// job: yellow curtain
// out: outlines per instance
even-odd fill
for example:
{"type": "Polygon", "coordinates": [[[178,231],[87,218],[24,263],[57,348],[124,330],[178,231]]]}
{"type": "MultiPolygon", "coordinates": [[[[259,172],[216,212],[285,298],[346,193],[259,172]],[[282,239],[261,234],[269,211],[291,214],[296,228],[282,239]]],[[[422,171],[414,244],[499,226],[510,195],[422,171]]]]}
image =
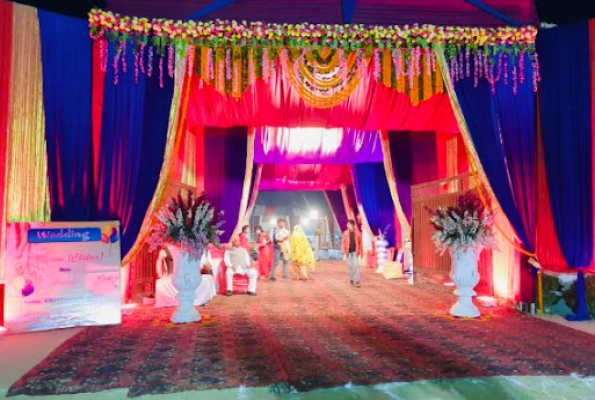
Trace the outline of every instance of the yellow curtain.
{"type": "Polygon", "coordinates": [[[181,140],[185,127],[184,123],[188,106],[190,86],[190,79],[183,79],[186,74],[186,54],[177,54],[176,57],[175,79],[177,83],[184,82],[183,84],[175,84],[170,112],[164,157],[158,184],[152,200],[146,213],[138,237],[130,250],[123,260],[121,265],[125,265],[132,261],[142,247],[148,236],[152,225],[159,209],[164,205],[167,199],[167,189],[172,179],[174,168],[173,168],[179,149],[181,140]]]}
{"type": "Polygon", "coordinates": [[[245,175],[241,200],[240,201],[240,206],[238,220],[235,228],[231,237],[238,235],[248,216],[247,212],[248,210],[248,205],[250,194],[250,190],[254,182],[252,182],[252,178],[254,165],[255,128],[250,128],[248,135],[248,143],[247,150],[245,175]]]}
{"type": "MultiPolygon", "coordinates": [[[[9,104],[8,132],[6,154],[6,177],[4,221],[10,222],[27,221],[49,221],[50,217],[49,188],[48,184],[43,96],[41,50],[37,12],[34,8],[14,3],[13,12],[14,27],[12,53],[3,57],[12,57],[12,71],[9,104]]],[[[0,269],[0,279],[3,279],[5,260],[5,238],[6,226],[2,225],[2,235],[0,269]]]]}
{"type": "Polygon", "coordinates": [[[401,205],[396,184],[396,178],[394,174],[388,134],[388,132],[382,130],[381,135],[381,139],[385,172],[387,180],[399,224],[401,228],[402,235],[401,235],[403,242],[407,239],[411,239],[411,226],[405,215],[401,205]]]}

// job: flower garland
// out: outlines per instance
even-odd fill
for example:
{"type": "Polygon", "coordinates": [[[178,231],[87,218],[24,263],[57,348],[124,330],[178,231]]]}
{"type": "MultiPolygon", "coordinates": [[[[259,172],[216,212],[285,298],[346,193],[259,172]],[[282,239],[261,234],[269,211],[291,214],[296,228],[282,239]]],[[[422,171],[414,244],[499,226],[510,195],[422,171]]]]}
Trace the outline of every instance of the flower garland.
{"type": "MultiPolygon", "coordinates": [[[[89,14],[90,36],[96,40],[116,42],[117,47],[112,64],[115,71],[123,73],[127,71],[126,51],[134,53],[134,73],[152,73],[154,58],[158,58],[160,81],[166,75],[172,78],[176,54],[191,58],[194,71],[188,71],[200,77],[200,84],[214,84],[217,91],[238,98],[258,78],[266,80],[278,73],[292,74],[295,80],[303,75],[294,73],[306,58],[313,73],[349,79],[354,67],[347,62],[351,55],[355,56],[357,70],[369,66],[376,81],[410,95],[414,103],[424,100],[442,88],[433,50],[435,44],[443,47],[453,82],[470,77],[477,83],[480,78],[488,80],[493,90],[497,81],[512,82],[513,91],[525,81],[524,65],[528,62],[532,69],[530,81],[536,91],[540,78],[535,43],[537,29],[531,26],[521,27],[480,28],[424,25],[383,26],[309,24],[286,24],[238,21],[179,21],[130,17],[94,9],[89,14]],[[325,56],[332,49],[333,63],[329,63],[325,56]],[[148,45],[150,53],[145,61],[145,49],[148,45]]],[[[106,44],[101,44],[101,68],[107,65],[108,50],[106,44]]],[[[328,91],[338,95],[348,85],[343,82],[328,91]]]]}

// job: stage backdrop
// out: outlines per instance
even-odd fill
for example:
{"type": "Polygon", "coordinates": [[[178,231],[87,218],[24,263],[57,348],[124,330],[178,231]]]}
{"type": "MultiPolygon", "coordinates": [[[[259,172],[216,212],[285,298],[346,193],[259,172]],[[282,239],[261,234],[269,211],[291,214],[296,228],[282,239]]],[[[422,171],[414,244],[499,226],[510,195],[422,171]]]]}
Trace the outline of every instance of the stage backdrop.
{"type": "Polygon", "coordinates": [[[75,222],[70,223],[12,223],[7,226],[7,264],[5,278],[5,327],[12,333],[44,330],[77,326],[121,324],[120,270],[121,266],[119,222],[75,222]]]}

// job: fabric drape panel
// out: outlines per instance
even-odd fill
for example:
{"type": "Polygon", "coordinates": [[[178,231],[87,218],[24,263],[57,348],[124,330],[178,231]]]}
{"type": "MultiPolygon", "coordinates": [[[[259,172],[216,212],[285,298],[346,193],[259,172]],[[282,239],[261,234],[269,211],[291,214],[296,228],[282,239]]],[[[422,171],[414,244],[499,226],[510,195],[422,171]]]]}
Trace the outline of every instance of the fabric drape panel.
{"type": "Polygon", "coordinates": [[[351,173],[348,165],[330,164],[298,164],[294,165],[284,164],[275,165],[271,164],[264,164],[260,186],[261,190],[333,190],[340,189],[341,185],[351,183],[351,173]]]}
{"type": "Polygon", "coordinates": [[[255,137],[254,128],[250,128],[248,131],[246,157],[245,161],[246,163],[244,177],[244,181],[240,201],[238,217],[236,225],[232,235],[232,237],[238,235],[241,231],[242,226],[244,225],[244,221],[248,222],[248,216],[247,212],[252,193],[254,189],[254,185],[257,171],[254,167],[254,149],[255,137]]]}
{"type": "Polygon", "coordinates": [[[364,162],[382,162],[383,157],[379,131],[363,131],[352,129],[333,128],[328,130],[315,128],[302,129],[298,128],[264,127],[256,129],[255,154],[255,162],[266,164],[350,164],[364,162]]]}
{"type": "Polygon", "coordinates": [[[248,151],[248,131],[246,127],[218,128],[206,126],[205,131],[205,192],[206,200],[218,211],[223,211],[225,222],[221,229],[225,231],[221,236],[221,240],[224,244],[230,240],[240,216],[240,200],[243,192],[246,170],[246,159],[248,151]]]}
{"type": "Polygon", "coordinates": [[[540,91],[540,112],[547,177],[554,224],[562,252],[570,267],[587,267],[591,262],[593,254],[593,208],[592,153],[591,78],[588,22],[540,32],[537,43],[543,80],[540,91]]]}
{"type": "Polygon", "coordinates": [[[416,106],[412,105],[408,95],[400,93],[377,82],[374,77],[372,63],[370,63],[357,87],[345,101],[336,107],[325,109],[314,108],[303,101],[291,85],[285,73],[273,73],[268,81],[258,80],[237,100],[231,97],[226,97],[217,92],[214,85],[200,85],[196,77],[193,82],[192,97],[189,108],[189,118],[191,125],[219,126],[223,127],[236,126],[264,126],[346,128],[366,130],[412,130],[457,131],[457,125],[446,93],[436,95],[416,106]]]}
{"type": "Polygon", "coordinates": [[[409,224],[411,224],[412,212],[412,201],[411,186],[425,182],[433,181],[438,179],[437,149],[436,132],[409,132],[389,131],[388,136],[390,148],[390,156],[392,161],[399,201],[401,205],[403,212],[409,224]]]}
{"type": "Polygon", "coordinates": [[[7,163],[7,194],[6,198],[7,212],[7,221],[48,221],[50,217],[47,167],[46,158],[46,145],[44,133],[44,122],[41,50],[38,19],[36,9],[18,4],[13,4],[14,19],[11,84],[9,102],[10,106],[9,133],[7,141],[8,152],[7,163]]]}
{"type": "Polygon", "coordinates": [[[395,217],[393,204],[385,173],[383,163],[361,163],[352,166],[355,190],[364,210],[367,222],[374,235],[377,235],[380,230],[384,232],[389,246],[395,246],[395,217]]]}
{"type": "Polygon", "coordinates": [[[245,221],[248,222],[253,212],[258,196],[260,192],[260,188],[262,173],[262,165],[255,165],[254,168],[253,185],[251,189],[250,198],[246,212],[245,217],[245,221]]]}
{"type": "Polygon", "coordinates": [[[326,190],[325,193],[328,202],[336,219],[340,229],[343,231],[347,228],[347,222],[348,218],[347,213],[344,206],[341,190],[326,190]]]}
{"type": "MultiPolygon", "coordinates": [[[[96,190],[96,209],[93,216],[95,220],[117,220],[121,221],[122,239],[122,255],[127,254],[136,240],[147,210],[153,198],[158,182],[164,158],[174,83],[168,76],[164,76],[162,89],[158,78],[147,78],[141,74],[136,84],[134,73],[121,73],[118,78],[118,85],[114,84],[114,68],[108,68],[104,89],[103,115],[100,144],[98,180],[96,190]]],[[[128,66],[134,65],[134,55],[128,50],[126,57],[128,66]]],[[[115,48],[111,43],[108,51],[109,59],[113,59],[115,48]]]]}
{"type": "Polygon", "coordinates": [[[39,17],[42,49],[43,71],[43,89],[45,116],[45,134],[48,152],[48,167],[50,187],[51,214],[53,221],[82,221],[90,219],[93,174],[92,170],[93,164],[91,121],[91,75],[92,45],[88,33],[88,25],[86,21],[39,10],[39,17]]]}
{"type": "MultiPolygon", "coordinates": [[[[174,171],[174,167],[176,156],[179,151],[182,133],[188,127],[185,123],[188,103],[189,86],[189,80],[184,80],[186,73],[186,59],[183,54],[176,54],[176,67],[174,71],[175,80],[176,84],[173,88],[173,95],[169,109],[166,133],[164,153],[156,186],[154,193],[146,211],[138,234],[134,243],[122,261],[123,265],[128,264],[135,257],[142,247],[149,235],[151,226],[160,208],[166,204],[169,184],[171,183],[174,171]]],[[[163,94],[168,95],[168,90],[163,94]]],[[[167,111],[164,109],[159,112],[167,111]]]]}
{"type": "Polygon", "coordinates": [[[342,196],[343,205],[348,219],[355,219],[355,212],[353,211],[358,211],[353,207],[357,207],[355,204],[350,201],[348,191],[350,186],[348,185],[341,185],[340,191],[342,196]]]}
{"type": "Polygon", "coordinates": [[[536,151],[535,104],[531,76],[530,59],[524,60],[526,81],[518,85],[516,95],[509,85],[505,85],[502,80],[497,81],[494,94],[486,80],[480,80],[475,88],[473,79],[463,79],[455,84],[456,95],[467,124],[472,141],[495,196],[526,250],[533,253],[535,246],[536,210],[536,151]]]}
{"type": "Polygon", "coordinates": [[[6,55],[0,59],[0,280],[4,280],[6,218],[7,174],[7,165],[8,153],[7,148],[10,102],[9,103],[10,96],[12,61],[13,23],[13,2],[0,1],[0,54],[6,55]]]}

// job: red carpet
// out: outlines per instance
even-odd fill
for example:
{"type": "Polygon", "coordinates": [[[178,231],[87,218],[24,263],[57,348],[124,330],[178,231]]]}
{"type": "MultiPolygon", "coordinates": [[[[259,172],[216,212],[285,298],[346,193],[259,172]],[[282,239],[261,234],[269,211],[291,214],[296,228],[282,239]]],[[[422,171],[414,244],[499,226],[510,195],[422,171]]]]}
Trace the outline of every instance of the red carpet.
{"type": "Polygon", "coordinates": [[[425,285],[410,286],[404,281],[387,281],[368,271],[364,272],[361,289],[348,286],[347,266],[339,262],[320,263],[310,282],[295,281],[259,282],[258,297],[238,295],[229,298],[220,296],[200,311],[208,317],[201,323],[177,326],[167,322],[172,309],[136,309],[131,316],[125,316],[122,326],[87,328],[54,351],[51,355],[12,386],[8,395],[36,395],[93,392],[113,388],[129,388],[129,396],[212,388],[247,386],[267,386],[285,382],[301,391],[352,383],[361,384],[441,378],[453,378],[504,375],[595,375],[595,352],[593,336],[547,322],[507,309],[498,309],[479,320],[455,320],[445,314],[454,299],[453,295],[439,288],[425,285]]]}

